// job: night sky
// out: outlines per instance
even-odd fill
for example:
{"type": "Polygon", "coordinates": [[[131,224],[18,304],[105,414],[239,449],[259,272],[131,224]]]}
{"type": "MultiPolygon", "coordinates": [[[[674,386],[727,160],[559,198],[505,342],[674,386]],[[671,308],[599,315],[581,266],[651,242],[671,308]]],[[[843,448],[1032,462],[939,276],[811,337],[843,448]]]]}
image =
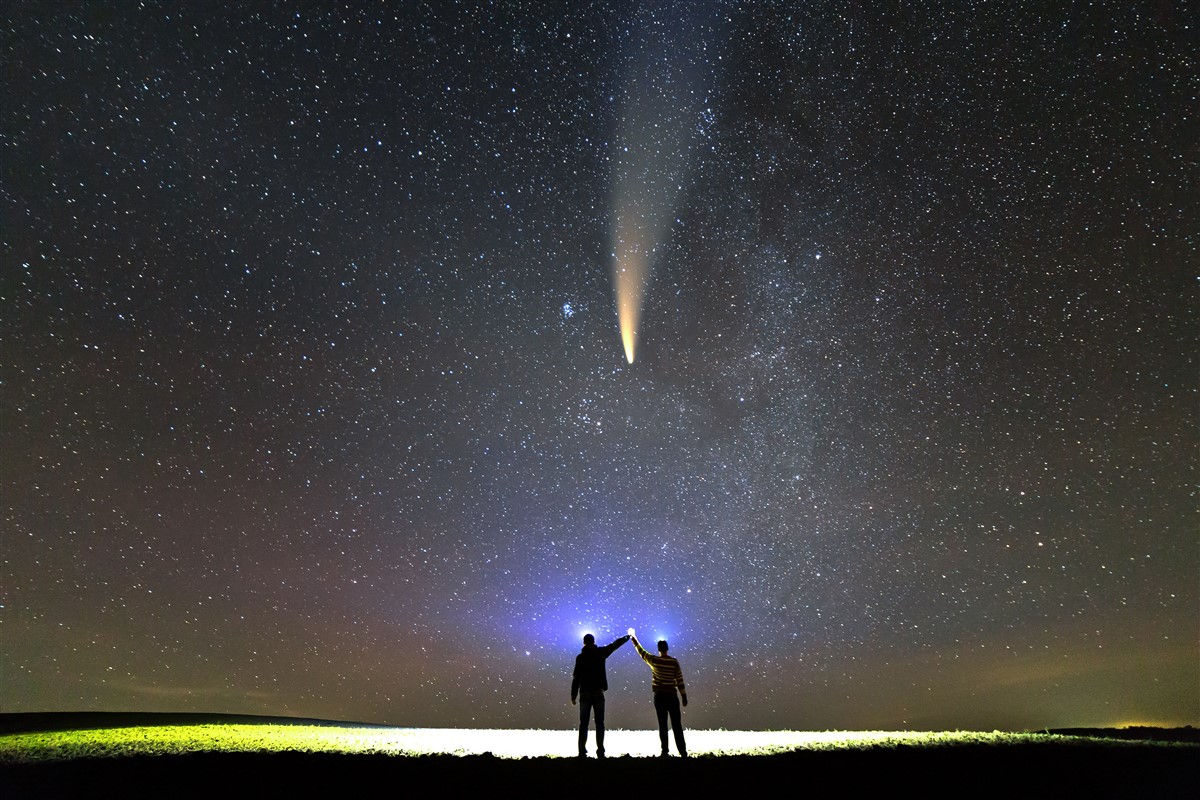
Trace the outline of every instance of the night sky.
{"type": "MultiPolygon", "coordinates": [[[[387,5],[9,2],[3,6],[0,192],[2,380],[0,710],[185,710],[292,715],[428,726],[571,728],[570,673],[584,631],[607,643],[634,625],[645,643],[666,636],[689,684],[688,726],[717,728],[991,728],[1200,723],[1200,554],[1197,519],[1197,30],[1180,3],[396,3],[387,5]],[[625,360],[614,291],[630,229],[645,266],[635,361],[625,360]]],[[[648,671],[628,645],[609,659],[609,727],[652,727],[648,671]]]]}

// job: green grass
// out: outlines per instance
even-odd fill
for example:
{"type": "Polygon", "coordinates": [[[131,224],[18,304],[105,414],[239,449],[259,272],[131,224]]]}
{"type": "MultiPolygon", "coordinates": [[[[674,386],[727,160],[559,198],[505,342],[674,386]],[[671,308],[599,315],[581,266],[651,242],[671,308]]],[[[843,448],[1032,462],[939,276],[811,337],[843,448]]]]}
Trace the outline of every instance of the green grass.
{"type": "MultiPolygon", "coordinates": [[[[179,754],[199,752],[244,753],[296,752],[405,755],[490,753],[505,758],[573,756],[574,735],[572,731],[425,729],[292,724],[196,724],[102,728],[0,735],[0,763],[28,763],[87,758],[179,754]]],[[[766,755],[797,750],[844,750],[899,747],[932,748],[968,745],[1006,746],[1051,743],[1097,745],[1096,738],[1035,733],[969,732],[791,732],[705,731],[687,731],[691,755],[766,755]]],[[[651,756],[657,753],[657,732],[609,730],[606,742],[610,756],[651,756]]],[[[1107,740],[1107,747],[1163,746],[1161,742],[1107,740]]]]}

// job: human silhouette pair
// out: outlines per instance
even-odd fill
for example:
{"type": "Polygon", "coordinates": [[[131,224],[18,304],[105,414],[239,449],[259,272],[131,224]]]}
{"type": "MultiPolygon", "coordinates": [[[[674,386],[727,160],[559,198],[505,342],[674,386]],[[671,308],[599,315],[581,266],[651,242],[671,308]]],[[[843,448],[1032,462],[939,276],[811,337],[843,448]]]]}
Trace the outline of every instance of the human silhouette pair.
{"type": "Polygon", "coordinates": [[[652,654],[645,650],[635,636],[634,628],[630,628],[628,634],[603,647],[596,646],[593,634],[583,636],[583,647],[576,659],[571,688],[571,703],[579,703],[580,719],[578,742],[578,756],[584,758],[587,754],[587,739],[589,723],[594,716],[596,736],[596,753],[598,758],[605,758],[604,740],[605,692],[608,688],[605,664],[608,657],[631,638],[639,655],[652,671],[651,685],[658,722],[662,756],[668,756],[667,724],[669,720],[678,753],[683,757],[687,756],[681,718],[680,700],[686,708],[688,701],[681,669],[677,660],[668,654],[668,642],[662,639],[657,642],[658,655],[652,654]]]}

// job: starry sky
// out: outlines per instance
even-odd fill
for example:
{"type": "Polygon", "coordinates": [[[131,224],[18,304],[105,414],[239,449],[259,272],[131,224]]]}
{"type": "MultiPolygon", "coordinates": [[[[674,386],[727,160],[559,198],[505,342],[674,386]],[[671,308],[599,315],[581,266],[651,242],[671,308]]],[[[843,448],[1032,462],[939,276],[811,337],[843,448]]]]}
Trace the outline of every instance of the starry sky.
{"type": "MultiPolygon", "coordinates": [[[[1200,723],[1200,550],[1197,529],[1197,31],[1179,3],[494,2],[366,3],[11,3],[1,11],[0,193],[2,381],[0,711],[165,710],[278,714],[426,726],[571,728],[570,671],[584,631],[607,643],[633,625],[646,643],[667,636],[688,680],[690,728],[937,729],[1200,723]],[[635,362],[627,364],[617,323],[614,272],[621,216],[651,235],[635,362]]],[[[609,727],[652,727],[648,671],[628,645],[609,659],[609,727]]]]}

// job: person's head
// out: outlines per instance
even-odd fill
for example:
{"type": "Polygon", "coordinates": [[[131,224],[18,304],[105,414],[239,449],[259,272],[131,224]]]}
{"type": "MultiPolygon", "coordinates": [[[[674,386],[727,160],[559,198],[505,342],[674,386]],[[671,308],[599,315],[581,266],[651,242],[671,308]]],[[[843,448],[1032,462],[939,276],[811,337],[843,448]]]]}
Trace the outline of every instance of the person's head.
{"type": "Polygon", "coordinates": [[[664,639],[657,641],[657,648],[660,653],[665,655],[668,651],[668,642],[664,639]]]}
{"type": "Polygon", "coordinates": [[[589,633],[584,635],[583,641],[585,645],[594,645],[595,640],[593,634],[589,633]]]}

